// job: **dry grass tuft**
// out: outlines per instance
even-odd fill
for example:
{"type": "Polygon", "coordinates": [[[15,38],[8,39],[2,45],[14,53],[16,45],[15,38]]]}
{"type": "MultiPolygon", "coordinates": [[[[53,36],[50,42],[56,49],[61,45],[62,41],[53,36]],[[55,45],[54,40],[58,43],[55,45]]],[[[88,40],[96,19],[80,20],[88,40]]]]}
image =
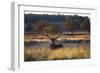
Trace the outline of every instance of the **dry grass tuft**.
{"type": "Polygon", "coordinates": [[[40,49],[42,48],[36,49],[25,48],[24,53],[24,60],[27,61],[36,61],[49,60],[59,60],[72,59],[81,59],[90,58],[90,49],[86,48],[76,48],[70,49],[72,48],[67,48],[61,49],[63,48],[59,49],[52,50],[50,49],[44,48],[40,49]]]}

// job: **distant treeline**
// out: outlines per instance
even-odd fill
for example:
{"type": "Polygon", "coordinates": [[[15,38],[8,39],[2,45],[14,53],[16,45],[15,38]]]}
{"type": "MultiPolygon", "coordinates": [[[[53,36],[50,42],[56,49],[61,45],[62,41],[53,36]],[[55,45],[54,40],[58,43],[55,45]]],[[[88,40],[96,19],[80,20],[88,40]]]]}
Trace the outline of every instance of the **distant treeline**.
{"type": "Polygon", "coordinates": [[[41,24],[44,25],[42,24],[47,24],[51,23],[49,24],[54,25],[58,28],[57,29],[61,30],[65,32],[66,31],[81,31],[79,30],[84,31],[82,30],[87,31],[89,32],[90,30],[90,21],[89,17],[85,16],[71,15],[59,15],[61,14],[55,15],[41,14],[24,14],[24,22],[25,28],[24,26],[25,32],[37,32],[34,30],[37,25],[41,24]]]}

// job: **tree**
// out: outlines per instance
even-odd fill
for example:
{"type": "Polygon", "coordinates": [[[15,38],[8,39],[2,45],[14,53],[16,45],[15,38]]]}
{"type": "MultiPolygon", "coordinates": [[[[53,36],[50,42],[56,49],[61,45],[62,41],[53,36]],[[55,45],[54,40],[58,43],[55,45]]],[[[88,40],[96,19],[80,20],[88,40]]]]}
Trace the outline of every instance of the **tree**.
{"type": "Polygon", "coordinates": [[[88,17],[85,17],[84,21],[80,24],[81,30],[84,30],[90,32],[90,21],[88,17]]]}
{"type": "Polygon", "coordinates": [[[69,16],[65,18],[64,24],[65,30],[72,32],[71,33],[72,35],[75,28],[74,20],[73,16],[69,16]]]}
{"type": "Polygon", "coordinates": [[[44,20],[40,20],[36,22],[33,26],[33,31],[36,32],[41,33],[39,32],[43,31],[43,28],[47,26],[48,22],[44,20]]]}
{"type": "MultiPolygon", "coordinates": [[[[35,31],[38,31],[36,32],[44,35],[47,37],[48,37],[49,40],[51,40],[51,44],[50,45],[52,49],[58,48],[56,42],[57,39],[61,36],[62,32],[60,31],[59,30],[57,27],[49,22],[41,20],[42,21],[37,22],[36,24],[37,24],[35,28],[35,31]]],[[[62,47],[61,43],[59,47],[62,47]]]]}

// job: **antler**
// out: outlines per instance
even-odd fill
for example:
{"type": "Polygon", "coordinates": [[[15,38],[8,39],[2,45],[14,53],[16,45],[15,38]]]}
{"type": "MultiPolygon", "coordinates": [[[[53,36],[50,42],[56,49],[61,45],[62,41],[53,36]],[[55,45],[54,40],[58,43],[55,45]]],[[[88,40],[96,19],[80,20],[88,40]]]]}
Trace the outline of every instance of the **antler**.
{"type": "Polygon", "coordinates": [[[60,32],[58,36],[55,38],[57,39],[61,36],[62,32],[60,32]]]}

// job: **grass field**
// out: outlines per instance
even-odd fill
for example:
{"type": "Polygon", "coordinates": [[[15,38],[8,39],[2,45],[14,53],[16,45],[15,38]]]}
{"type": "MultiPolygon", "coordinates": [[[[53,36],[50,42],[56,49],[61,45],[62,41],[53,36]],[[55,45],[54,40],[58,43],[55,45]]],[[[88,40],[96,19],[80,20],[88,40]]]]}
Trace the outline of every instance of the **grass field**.
{"type": "MultiPolygon", "coordinates": [[[[30,48],[28,45],[28,48],[25,44],[24,53],[24,61],[40,61],[44,60],[42,61],[47,60],[61,60],[76,59],[85,59],[90,58],[90,47],[86,47],[84,46],[77,48],[67,48],[69,47],[64,48],[66,47],[57,49],[44,48],[38,47],[40,48],[30,48]]],[[[82,34],[80,35],[72,35],[74,36],[62,35],[58,40],[64,41],[62,40],[90,40],[90,34],[85,32],[81,33],[83,32],[77,32],[79,33],[74,32],[74,34],[82,34]]],[[[39,35],[25,34],[24,39],[25,42],[29,42],[33,40],[34,41],[38,41],[36,42],[41,41],[45,41],[49,40],[49,41],[51,40],[46,37],[47,36],[39,35]]]]}
{"type": "Polygon", "coordinates": [[[62,49],[62,48],[53,50],[49,49],[44,49],[46,48],[41,49],[41,48],[36,49],[34,48],[35,49],[29,48],[25,48],[24,53],[24,61],[36,61],[49,60],[61,60],[74,59],[85,59],[90,58],[90,49],[86,48],[77,48],[79,49],[75,48],[71,49],[72,48],[66,48],[62,49]]]}
{"type": "MultiPolygon", "coordinates": [[[[84,33],[83,35],[82,32],[78,32],[79,33],[74,32],[73,34],[80,34],[81,33],[81,35],[72,35],[74,36],[70,35],[72,36],[65,35],[61,35],[59,39],[57,40],[61,39],[62,40],[89,40],[90,38],[90,34],[85,32],[84,33]]],[[[44,39],[48,40],[48,37],[45,36],[41,34],[34,35],[25,33],[24,38],[25,41],[28,41],[34,39],[38,39],[43,40],[44,39]]],[[[55,34],[55,36],[56,36],[56,35],[55,34]]]]}

